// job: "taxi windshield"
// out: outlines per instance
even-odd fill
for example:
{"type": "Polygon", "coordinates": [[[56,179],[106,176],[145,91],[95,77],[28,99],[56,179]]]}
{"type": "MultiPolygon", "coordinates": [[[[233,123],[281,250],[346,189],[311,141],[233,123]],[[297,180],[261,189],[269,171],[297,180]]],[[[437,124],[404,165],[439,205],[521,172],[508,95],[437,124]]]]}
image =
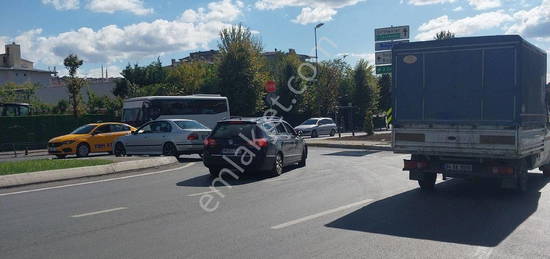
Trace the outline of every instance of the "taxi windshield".
{"type": "Polygon", "coordinates": [[[80,127],[74,130],[71,134],[89,134],[96,126],[97,125],[89,124],[80,127]]]}

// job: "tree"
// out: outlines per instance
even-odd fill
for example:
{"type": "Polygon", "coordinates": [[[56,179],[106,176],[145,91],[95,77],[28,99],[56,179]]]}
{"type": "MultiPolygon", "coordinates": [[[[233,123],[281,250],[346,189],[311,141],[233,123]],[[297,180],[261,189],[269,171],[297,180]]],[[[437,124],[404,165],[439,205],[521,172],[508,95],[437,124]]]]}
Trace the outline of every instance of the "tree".
{"type": "Polygon", "coordinates": [[[442,30],[434,36],[434,40],[443,40],[455,38],[455,34],[450,31],[444,31],[442,30]]]}
{"type": "Polygon", "coordinates": [[[353,103],[354,106],[357,107],[356,112],[354,118],[358,123],[354,125],[364,125],[364,121],[366,117],[366,112],[371,112],[371,116],[377,111],[378,99],[378,93],[379,93],[377,81],[373,75],[374,71],[374,67],[371,65],[369,65],[367,61],[362,59],[357,64],[354,70],[353,75],[354,80],[353,103]]]}
{"type": "Polygon", "coordinates": [[[167,80],[172,87],[172,94],[183,95],[189,95],[201,93],[205,86],[207,82],[212,80],[215,75],[214,65],[203,62],[197,61],[192,62],[186,62],[179,65],[171,69],[168,73],[167,80]]]}
{"type": "Polygon", "coordinates": [[[232,114],[246,116],[254,116],[263,108],[263,85],[267,80],[267,75],[264,71],[265,60],[261,54],[262,50],[262,45],[260,40],[254,37],[249,29],[242,25],[238,25],[223,29],[220,33],[220,38],[219,47],[221,56],[220,63],[218,67],[218,73],[220,89],[221,94],[229,99],[230,106],[232,114]]]}
{"type": "Polygon", "coordinates": [[[17,84],[12,82],[8,82],[3,85],[0,85],[0,102],[17,102],[30,103],[36,99],[35,93],[37,88],[37,85],[31,83],[17,84]]]}
{"type": "Polygon", "coordinates": [[[342,92],[341,85],[342,87],[342,82],[345,82],[347,74],[349,70],[349,65],[342,60],[344,59],[333,59],[335,60],[324,61],[319,63],[317,81],[314,87],[308,88],[305,98],[312,116],[329,116],[335,113],[336,107],[339,103],[338,101],[339,93],[342,92]]]}
{"type": "Polygon", "coordinates": [[[382,113],[383,112],[387,111],[391,106],[391,92],[392,82],[391,75],[389,74],[385,74],[378,78],[378,83],[380,90],[380,94],[379,109],[382,113]]]}
{"type": "Polygon", "coordinates": [[[145,92],[170,92],[169,87],[170,89],[171,85],[160,85],[166,83],[167,73],[163,67],[159,59],[146,66],[139,66],[138,64],[130,65],[129,63],[121,73],[124,78],[116,80],[116,85],[113,91],[114,95],[121,98],[134,97],[140,96],[145,92]],[[149,87],[149,89],[141,89],[145,87],[149,87]]]}
{"type": "Polygon", "coordinates": [[[78,117],[79,115],[79,111],[80,105],[82,101],[82,98],[80,94],[80,90],[86,85],[86,81],[84,79],[76,77],[78,68],[83,65],[83,60],[79,59],[77,55],[70,54],[69,56],[64,59],[64,64],[66,68],[69,72],[69,78],[66,85],[69,93],[69,99],[72,106],[73,116],[78,117]]]}
{"type": "Polygon", "coordinates": [[[90,114],[96,114],[100,111],[105,108],[106,99],[109,99],[105,97],[100,97],[96,95],[92,90],[91,92],[88,88],[87,96],[88,94],[88,100],[86,104],[87,108],[87,112],[90,114]]]}
{"type": "Polygon", "coordinates": [[[53,112],[56,113],[61,114],[65,114],[67,111],[69,107],[69,102],[67,100],[63,99],[62,98],[53,108],[53,112]]]}

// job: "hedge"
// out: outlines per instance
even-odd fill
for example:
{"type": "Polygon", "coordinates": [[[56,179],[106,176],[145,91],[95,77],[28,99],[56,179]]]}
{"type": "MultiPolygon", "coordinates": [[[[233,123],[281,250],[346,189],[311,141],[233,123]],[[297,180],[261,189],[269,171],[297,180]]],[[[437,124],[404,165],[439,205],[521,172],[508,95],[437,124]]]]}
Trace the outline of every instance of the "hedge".
{"type": "Polygon", "coordinates": [[[116,121],[120,119],[109,115],[86,115],[76,118],[71,115],[40,115],[38,116],[14,117],[0,117],[0,149],[5,150],[7,146],[14,144],[21,145],[19,144],[27,143],[45,147],[48,140],[54,137],[70,133],[76,128],[85,124],[101,121],[105,122],[116,121]]]}

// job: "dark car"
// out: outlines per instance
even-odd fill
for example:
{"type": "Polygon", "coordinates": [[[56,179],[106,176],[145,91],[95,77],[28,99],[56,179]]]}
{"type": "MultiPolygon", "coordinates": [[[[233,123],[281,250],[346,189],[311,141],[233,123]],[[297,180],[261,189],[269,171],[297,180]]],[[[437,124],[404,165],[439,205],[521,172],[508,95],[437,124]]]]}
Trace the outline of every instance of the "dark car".
{"type": "Polygon", "coordinates": [[[204,165],[209,168],[211,176],[218,177],[222,169],[236,171],[243,173],[247,171],[267,171],[271,175],[276,176],[281,175],[285,166],[297,164],[301,167],[306,166],[307,152],[307,146],[303,139],[297,133],[288,123],[278,118],[272,117],[262,117],[258,118],[245,118],[231,119],[218,122],[211,134],[204,142],[205,147],[204,156],[204,165]]]}

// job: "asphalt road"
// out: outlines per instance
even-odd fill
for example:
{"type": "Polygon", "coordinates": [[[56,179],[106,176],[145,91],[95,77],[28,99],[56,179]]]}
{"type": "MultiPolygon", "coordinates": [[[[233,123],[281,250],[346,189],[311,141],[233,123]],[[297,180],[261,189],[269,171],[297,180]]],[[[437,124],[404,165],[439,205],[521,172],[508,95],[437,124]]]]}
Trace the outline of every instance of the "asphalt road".
{"type": "Polygon", "coordinates": [[[0,190],[0,253],[2,258],[255,258],[350,258],[365,257],[388,258],[460,258],[465,257],[488,258],[515,257],[536,258],[550,255],[550,196],[548,182],[537,170],[530,173],[530,193],[520,195],[499,189],[492,183],[452,180],[438,183],[436,193],[422,193],[400,168],[405,156],[384,152],[371,152],[331,149],[311,148],[307,167],[290,170],[279,178],[254,176],[229,181],[232,187],[218,187],[219,192],[209,193],[212,180],[199,159],[185,159],[180,166],[114,176],[12,189],[0,190]],[[210,194],[219,206],[214,212],[206,212],[199,204],[200,197],[210,194]]]}

